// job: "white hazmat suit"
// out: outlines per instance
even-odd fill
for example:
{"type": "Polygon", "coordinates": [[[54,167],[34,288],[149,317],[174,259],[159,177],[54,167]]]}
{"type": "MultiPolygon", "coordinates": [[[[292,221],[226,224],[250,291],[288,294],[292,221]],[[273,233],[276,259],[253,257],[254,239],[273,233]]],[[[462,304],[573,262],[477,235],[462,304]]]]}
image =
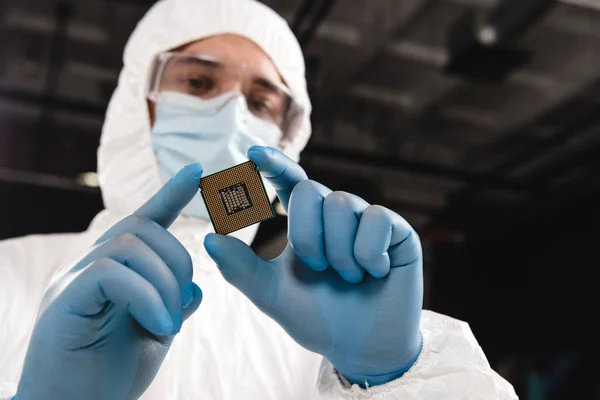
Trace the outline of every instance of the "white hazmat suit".
{"type": "MultiPolygon", "coordinates": [[[[342,383],[327,360],[302,348],[291,339],[278,324],[259,311],[244,295],[224,280],[203,247],[203,237],[212,230],[209,222],[181,216],[170,229],[192,256],[194,267],[194,281],[203,289],[204,299],[199,310],[186,322],[174,342],[156,378],[141,398],[148,400],[179,399],[277,399],[491,399],[517,399],[512,386],[491,369],[467,324],[432,312],[424,311],[421,320],[423,349],[416,363],[400,378],[386,384],[365,389],[342,383]]],[[[8,399],[15,393],[40,300],[55,273],[62,268],[67,268],[111,226],[132,212],[155,193],[162,185],[151,142],[151,130],[144,90],[152,58],[159,53],[205,37],[226,33],[239,34],[258,44],[272,60],[294,95],[304,108],[305,114],[291,144],[284,150],[287,155],[297,160],[310,135],[310,104],[306,89],[303,58],[299,45],[284,20],[262,4],[252,1],[226,0],[163,0],[154,5],[136,28],[125,49],[123,70],[108,109],[99,151],[99,175],[105,206],[85,232],[73,234],[35,235],[0,242],[0,399],[8,399]]],[[[233,235],[250,244],[257,227],[250,227],[233,235]]]]}

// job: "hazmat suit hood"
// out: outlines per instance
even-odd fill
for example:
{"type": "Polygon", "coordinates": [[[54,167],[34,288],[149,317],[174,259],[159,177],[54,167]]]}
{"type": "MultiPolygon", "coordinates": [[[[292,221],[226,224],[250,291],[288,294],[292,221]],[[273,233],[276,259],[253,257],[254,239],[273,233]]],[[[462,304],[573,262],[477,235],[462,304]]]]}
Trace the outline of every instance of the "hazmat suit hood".
{"type": "MultiPolygon", "coordinates": [[[[291,158],[297,161],[311,134],[310,117],[311,106],[306,87],[304,60],[300,46],[285,20],[268,7],[254,0],[163,0],[157,2],[140,21],[129,39],[124,52],[124,65],[120,75],[118,85],[109,104],[98,153],[98,171],[105,209],[97,218],[108,224],[130,214],[161,188],[162,184],[155,155],[152,148],[151,128],[145,90],[152,62],[156,54],[211,36],[228,33],[242,36],[256,43],[271,59],[303,110],[303,115],[284,151],[291,158]]],[[[207,221],[180,216],[173,227],[185,225],[197,228],[199,224],[208,225],[207,221]]]]}

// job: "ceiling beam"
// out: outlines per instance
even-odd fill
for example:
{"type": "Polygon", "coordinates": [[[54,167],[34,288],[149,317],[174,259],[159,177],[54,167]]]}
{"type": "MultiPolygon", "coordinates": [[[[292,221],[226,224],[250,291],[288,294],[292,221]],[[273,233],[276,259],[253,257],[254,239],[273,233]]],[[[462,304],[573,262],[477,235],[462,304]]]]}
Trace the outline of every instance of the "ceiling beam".
{"type": "Polygon", "coordinates": [[[433,176],[443,178],[455,180],[471,185],[477,185],[480,187],[498,189],[504,189],[530,195],[537,193],[536,188],[529,185],[523,185],[518,182],[490,175],[474,173],[462,170],[409,160],[403,160],[397,157],[385,156],[356,151],[343,150],[338,148],[314,145],[309,144],[302,154],[302,160],[311,163],[311,158],[316,157],[322,157],[329,161],[346,162],[353,165],[362,165],[389,170],[393,170],[433,176]]]}
{"type": "Polygon", "coordinates": [[[488,157],[492,157],[498,148],[504,148],[508,144],[515,142],[523,143],[507,158],[493,168],[494,174],[503,175],[515,169],[539,155],[559,147],[579,133],[584,133],[589,126],[600,126],[600,100],[593,97],[600,88],[600,76],[596,80],[588,83],[566,99],[546,110],[524,126],[519,127],[511,132],[507,133],[487,151],[481,152],[476,159],[470,159],[471,163],[488,157]],[[552,125],[556,126],[560,120],[564,121],[557,132],[538,139],[533,144],[523,140],[522,136],[535,130],[536,126],[552,125]]]}
{"type": "Polygon", "coordinates": [[[595,10],[600,11],[600,2],[597,0],[559,0],[560,2],[571,5],[595,10]]]}
{"type": "MultiPolygon", "coordinates": [[[[527,144],[514,152],[512,156],[507,158],[501,163],[493,168],[490,172],[493,176],[503,177],[508,173],[536,157],[563,145],[567,141],[579,134],[584,134],[590,126],[600,126],[600,106],[586,110],[576,119],[566,124],[559,131],[548,137],[540,139],[532,144],[527,144]]],[[[538,195],[534,197],[530,208],[543,208],[555,203],[556,193],[552,193],[548,185],[552,179],[556,177],[559,172],[549,166],[549,174],[534,175],[533,179],[521,181],[523,185],[542,185],[539,194],[545,193],[545,196],[538,195]],[[540,183],[536,177],[546,180],[540,183]]],[[[506,135],[504,140],[509,140],[519,134],[542,121],[549,115],[561,110],[568,102],[577,102],[582,95],[578,94],[540,116],[527,127],[521,127],[506,135]]],[[[485,187],[478,183],[469,186],[452,195],[451,204],[461,205],[467,204],[470,198],[485,187]]],[[[593,164],[597,157],[597,148],[594,147],[580,155],[586,159],[571,158],[570,163],[561,165],[565,168],[578,166],[578,161],[584,161],[588,164],[593,164]]],[[[432,221],[432,226],[450,218],[450,216],[456,212],[456,208],[449,207],[437,215],[432,221]]],[[[564,198],[566,194],[560,191],[560,197],[564,198]]],[[[593,89],[598,85],[590,85],[593,89]]],[[[582,96],[586,96],[586,91],[582,96]]]]}
{"type": "Polygon", "coordinates": [[[487,15],[479,33],[478,38],[480,42],[487,45],[506,44],[523,35],[541,16],[552,8],[557,3],[553,0],[502,0],[487,15]]]}
{"type": "MultiPolygon", "coordinates": [[[[545,168],[540,168],[539,172],[535,172],[530,180],[542,181],[550,183],[557,178],[566,173],[571,173],[585,170],[588,171],[595,167],[600,166],[600,143],[595,143],[574,152],[563,160],[560,161],[545,168]]],[[[598,179],[593,175],[589,174],[591,182],[598,179]]],[[[598,137],[600,137],[600,132],[596,130],[598,137]]]]}
{"type": "Polygon", "coordinates": [[[389,42],[408,33],[416,21],[430,9],[439,0],[421,0],[403,1],[388,0],[363,2],[369,7],[370,18],[361,29],[362,35],[360,46],[333,59],[324,60],[320,68],[322,75],[320,81],[327,82],[314,100],[314,121],[319,122],[332,117],[337,109],[337,99],[366,71],[370,70],[375,60],[386,53],[389,42]]]}
{"type": "Polygon", "coordinates": [[[305,0],[295,17],[291,25],[292,30],[296,36],[301,47],[304,48],[310,43],[316,32],[319,27],[330,12],[337,0],[305,0]]]}
{"type": "Polygon", "coordinates": [[[494,173],[501,175],[505,174],[540,155],[542,155],[549,151],[561,146],[569,140],[573,139],[577,135],[584,132],[589,126],[600,126],[600,106],[577,121],[562,128],[560,131],[549,137],[540,139],[534,143],[518,150],[512,155],[494,169],[494,173]]]}
{"type": "Polygon", "coordinates": [[[96,187],[91,187],[79,184],[75,179],[47,174],[18,170],[2,167],[0,167],[0,181],[5,182],[29,185],[52,188],[56,189],[97,194],[100,194],[100,189],[96,187]]]}
{"type": "Polygon", "coordinates": [[[97,105],[58,97],[12,90],[0,89],[0,100],[4,101],[20,103],[43,110],[51,109],[55,111],[62,111],[71,112],[86,116],[104,119],[106,109],[106,105],[97,105]]]}

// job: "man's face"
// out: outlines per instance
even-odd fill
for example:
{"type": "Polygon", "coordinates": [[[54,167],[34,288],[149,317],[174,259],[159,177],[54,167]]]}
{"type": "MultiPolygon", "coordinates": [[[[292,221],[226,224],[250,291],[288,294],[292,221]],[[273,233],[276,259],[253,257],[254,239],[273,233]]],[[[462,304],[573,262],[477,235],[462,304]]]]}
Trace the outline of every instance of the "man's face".
{"type": "MultiPolygon", "coordinates": [[[[261,48],[251,41],[241,36],[230,34],[225,34],[211,37],[193,42],[179,49],[180,52],[195,55],[203,55],[217,58],[225,62],[236,64],[245,64],[250,69],[264,77],[274,82],[282,82],[281,77],[272,61],[264,52],[261,48]]],[[[155,119],[155,104],[149,101],[149,108],[151,124],[154,125],[155,119]]],[[[232,87],[231,91],[240,90],[232,87]]]]}

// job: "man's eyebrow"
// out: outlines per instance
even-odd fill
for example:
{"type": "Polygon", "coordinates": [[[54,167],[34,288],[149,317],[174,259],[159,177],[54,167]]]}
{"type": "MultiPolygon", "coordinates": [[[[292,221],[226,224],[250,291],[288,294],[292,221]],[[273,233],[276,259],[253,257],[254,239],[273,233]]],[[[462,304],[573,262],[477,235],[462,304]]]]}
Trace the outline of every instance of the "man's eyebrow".
{"type": "Polygon", "coordinates": [[[253,78],[253,83],[257,85],[270,92],[274,93],[279,94],[283,92],[280,88],[271,82],[264,78],[258,77],[253,78]]]}
{"type": "Polygon", "coordinates": [[[192,57],[177,57],[174,62],[175,66],[182,65],[198,65],[214,69],[217,69],[222,67],[221,63],[214,61],[203,59],[192,57]]]}

